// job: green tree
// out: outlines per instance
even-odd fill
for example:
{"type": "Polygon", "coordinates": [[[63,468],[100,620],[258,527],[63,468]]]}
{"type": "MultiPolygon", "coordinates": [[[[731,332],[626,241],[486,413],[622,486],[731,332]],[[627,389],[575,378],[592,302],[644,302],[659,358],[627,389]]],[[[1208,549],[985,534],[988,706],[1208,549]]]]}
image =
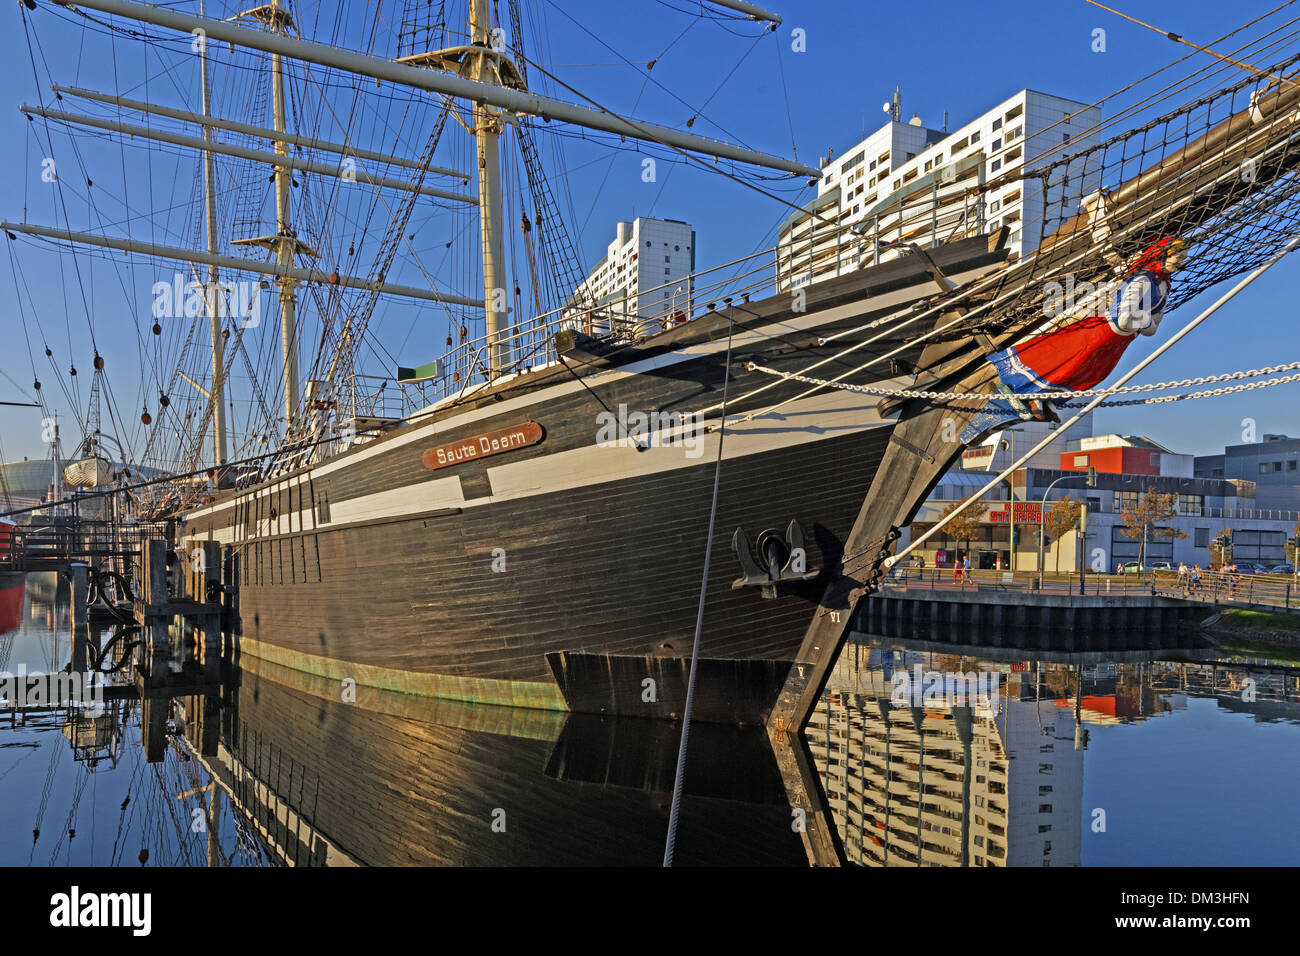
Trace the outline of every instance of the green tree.
{"type": "Polygon", "coordinates": [[[1177,515],[1177,496],[1173,493],[1162,493],[1149,486],[1132,507],[1122,509],[1121,514],[1123,525],[1120,530],[1123,535],[1142,541],[1139,552],[1139,565],[1144,568],[1147,541],[1188,537],[1185,533],[1166,527],[1159,527],[1159,522],[1168,520],[1177,515]]]}
{"type": "MultiPolygon", "coordinates": [[[[964,511],[954,517],[945,525],[944,529],[948,537],[961,542],[965,545],[965,554],[969,555],[969,540],[980,532],[984,518],[987,512],[987,506],[978,503],[972,505],[964,511]]],[[[956,502],[943,512],[941,517],[945,518],[955,513],[962,503],[956,502]]]]}
{"type": "Polygon", "coordinates": [[[1209,548],[1211,556],[1212,565],[1216,564],[1221,568],[1228,563],[1227,559],[1231,555],[1233,531],[1231,528],[1223,528],[1211,543],[1209,548]],[[1226,542],[1222,545],[1218,544],[1220,541],[1226,542]]]}
{"type": "MultiPolygon", "coordinates": [[[[1050,509],[1043,514],[1042,531],[1049,541],[1058,542],[1066,534],[1075,528],[1078,518],[1078,503],[1071,500],[1070,495],[1051,503],[1050,509]]],[[[1060,548],[1058,544],[1056,551],[1056,562],[1055,571],[1059,574],[1060,548]]]]}

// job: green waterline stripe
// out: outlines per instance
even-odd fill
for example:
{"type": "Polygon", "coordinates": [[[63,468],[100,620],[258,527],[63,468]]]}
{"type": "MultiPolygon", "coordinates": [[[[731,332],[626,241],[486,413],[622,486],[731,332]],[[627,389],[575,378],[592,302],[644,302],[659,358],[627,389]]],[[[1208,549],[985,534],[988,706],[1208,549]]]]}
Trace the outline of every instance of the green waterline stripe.
{"type": "Polygon", "coordinates": [[[549,682],[474,678],[412,671],[340,660],[288,649],[242,636],[239,640],[240,653],[332,681],[354,680],[356,684],[399,693],[451,700],[474,704],[567,711],[568,707],[557,685],[549,682]]]}
{"type": "Polygon", "coordinates": [[[568,719],[568,711],[531,708],[505,707],[398,693],[359,683],[355,689],[355,700],[344,700],[341,683],[249,655],[241,655],[240,670],[244,677],[244,689],[257,687],[254,678],[325,700],[382,715],[474,732],[556,743],[568,719]]]}

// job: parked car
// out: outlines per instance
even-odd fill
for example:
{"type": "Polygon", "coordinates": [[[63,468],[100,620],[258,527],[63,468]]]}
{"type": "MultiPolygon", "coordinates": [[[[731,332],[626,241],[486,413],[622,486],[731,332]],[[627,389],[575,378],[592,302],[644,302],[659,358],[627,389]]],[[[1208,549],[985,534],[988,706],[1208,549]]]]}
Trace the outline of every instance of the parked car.
{"type": "Polygon", "coordinates": [[[1267,573],[1267,569],[1263,566],[1257,563],[1251,562],[1238,562],[1236,565],[1236,573],[1241,574],[1256,574],[1267,573]]]}
{"type": "Polygon", "coordinates": [[[1276,565],[1269,569],[1269,573],[1278,574],[1295,574],[1295,567],[1287,562],[1282,564],[1276,565]]]}
{"type": "Polygon", "coordinates": [[[1140,574],[1144,572],[1144,569],[1140,562],[1132,561],[1122,565],[1121,574],[1127,575],[1130,574],[1140,574]]]}
{"type": "Polygon", "coordinates": [[[1154,561],[1151,566],[1151,570],[1156,571],[1170,571],[1174,570],[1171,562],[1165,561],[1154,561]]]}

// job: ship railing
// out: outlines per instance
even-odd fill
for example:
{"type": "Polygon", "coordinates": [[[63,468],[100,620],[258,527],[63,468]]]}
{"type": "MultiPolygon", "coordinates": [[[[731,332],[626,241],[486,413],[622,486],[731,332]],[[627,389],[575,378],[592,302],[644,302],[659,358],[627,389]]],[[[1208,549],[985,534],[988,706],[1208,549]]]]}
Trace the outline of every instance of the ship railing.
{"type": "Polygon", "coordinates": [[[377,409],[388,408],[406,419],[415,411],[464,394],[468,390],[491,379],[490,356],[494,351],[500,359],[499,378],[558,362],[554,344],[555,334],[569,329],[610,344],[633,344],[726,306],[727,299],[737,303],[778,292],[771,261],[776,249],[767,247],[750,255],[639,291],[634,300],[627,297],[599,303],[584,302],[575,298],[559,307],[490,336],[484,335],[461,342],[439,358],[435,378],[419,383],[400,383],[375,376],[356,376],[357,380],[383,384],[369,392],[358,387],[354,401],[357,414],[378,414],[377,409]]]}

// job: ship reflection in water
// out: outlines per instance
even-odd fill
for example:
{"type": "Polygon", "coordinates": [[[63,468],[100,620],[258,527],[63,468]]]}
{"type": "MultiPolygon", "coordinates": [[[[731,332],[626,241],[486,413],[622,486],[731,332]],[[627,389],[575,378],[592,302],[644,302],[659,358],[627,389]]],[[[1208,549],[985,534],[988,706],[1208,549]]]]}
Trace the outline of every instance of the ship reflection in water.
{"type": "MultiPolygon", "coordinates": [[[[55,706],[0,713],[0,865],[658,865],[662,858],[678,742],[676,724],[447,703],[357,688],[354,699],[333,685],[248,658],[236,662],[193,659],[154,663],[152,685],[122,677],[98,717],[55,706]]],[[[1293,793],[1300,784],[1300,668],[1275,661],[1215,661],[1207,650],[1149,649],[1067,659],[1064,655],[874,640],[857,635],[840,657],[806,736],[810,761],[830,808],[844,858],[862,865],[1295,864],[1300,858],[1293,793]]],[[[807,857],[772,749],[761,732],[698,724],[694,728],[675,857],[678,864],[805,865],[807,857]]],[[[18,627],[0,637],[0,669],[55,670],[69,661],[67,612],[50,589],[30,587],[1,605],[20,607],[18,627]]]]}

